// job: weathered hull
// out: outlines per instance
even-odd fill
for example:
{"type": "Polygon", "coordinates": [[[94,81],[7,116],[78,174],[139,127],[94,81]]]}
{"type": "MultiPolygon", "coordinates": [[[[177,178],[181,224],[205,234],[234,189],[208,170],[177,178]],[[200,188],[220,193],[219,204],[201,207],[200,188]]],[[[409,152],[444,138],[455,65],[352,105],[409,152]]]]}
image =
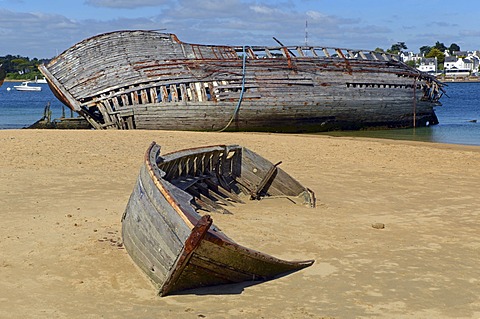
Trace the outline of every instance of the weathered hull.
{"type": "Polygon", "coordinates": [[[228,191],[220,186],[220,178],[227,182],[233,187],[248,187],[261,181],[266,168],[270,169],[274,168],[275,172],[261,191],[261,197],[273,194],[295,197],[311,205],[315,205],[312,194],[287,174],[262,158],[263,162],[258,165],[258,155],[244,148],[214,147],[186,151],[184,154],[160,157],[158,147],[153,143],[147,152],[145,164],[142,168],[122,219],[122,234],[125,247],[134,261],[148,276],[158,288],[161,295],[188,289],[222,284],[271,279],[275,276],[308,267],[312,264],[312,260],[293,262],[282,260],[238,245],[215,227],[209,215],[200,216],[194,208],[203,205],[202,209],[217,210],[222,211],[219,203],[225,202],[230,191],[231,199],[238,200],[240,195],[230,188],[228,191]],[[209,186],[211,194],[207,196],[204,189],[203,195],[196,193],[200,184],[207,185],[213,181],[217,181],[209,186]],[[210,201],[207,197],[217,198],[217,201],[210,201]],[[243,171],[254,167],[258,170],[243,171]],[[241,182],[243,186],[233,186],[241,182]],[[216,189],[216,197],[211,197],[216,189]]]}
{"type": "Polygon", "coordinates": [[[245,47],[195,45],[179,41],[175,35],[143,31],[124,31],[100,35],[80,42],[40,68],[56,95],[69,107],[86,117],[95,128],[189,130],[226,130],[290,132],[321,131],[336,129],[357,129],[367,127],[412,127],[438,123],[434,110],[440,97],[441,85],[434,77],[420,72],[399,61],[393,56],[371,52],[314,47],[245,47]]]}
{"type": "MultiPolygon", "coordinates": [[[[382,107],[364,105],[359,113],[358,108],[363,102],[359,100],[346,100],[341,107],[334,101],[325,101],[322,107],[312,108],[310,104],[304,105],[300,100],[296,106],[270,105],[261,105],[257,103],[244,102],[234,121],[228,126],[227,131],[255,131],[278,132],[318,132],[334,130],[354,130],[377,127],[392,128],[411,127],[415,121],[417,127],[438,124],[438,120],[432,108],[428,105],[419,104],[415,116],[410,105],[392,100],[389,104],[382,107]]],[[[223,129],[227,124],[235,110],[235,103],[222,103],[214,113],[210,105],[195,105],[173,104],[168,106],[156,105],[149,105],[144,108],[135,110],[135,128],[142,129],[208,131],[217,131],[223,129]]]]}

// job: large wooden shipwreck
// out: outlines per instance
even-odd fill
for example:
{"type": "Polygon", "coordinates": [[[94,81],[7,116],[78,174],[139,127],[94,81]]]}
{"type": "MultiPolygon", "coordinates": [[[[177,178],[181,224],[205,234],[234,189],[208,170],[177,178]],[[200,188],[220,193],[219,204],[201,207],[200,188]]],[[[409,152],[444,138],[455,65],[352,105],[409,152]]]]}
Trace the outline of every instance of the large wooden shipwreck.
{"type": "Polygon", "coordinates": [[[134,261],[150,278],[162,296],[188,289],[225,284],[266,280],[313,265],[314,260],[296,261],[287,261],[241,246],[228,237],[213,224],[210,213],[229,213],[228,208],[234,205],[241,205],[250,199],[259,200],[269,196],[273,200],[287,197],[294,203],[315,207],[315,197],[312,191],[306,188],[277,166],[281,163],[274,164],[247,148],[236,145],[224,145],[195,148],[176,152],[161,156],[159,146],[153,142],[145,154],[145,160],[122,218],[122,234],[124,246],[134,261]]]}
{"type": "Polygon", "coordinates": [[[153,129],[172,130],[304,132],[324,131],[335,129],[359,129],[369,127],[410,127],[438,124],[434,110],[442,94],[442,85],[435,77],[417,70],[400,61],[397,56],[370,51],[311,46],[232,46],[191,44],[180,41],[175,35],[150,31],[119,31],[94,36],[76,44],[40,68],[57,97],[65,104],[83,116],[97,129],[153,129]]]}

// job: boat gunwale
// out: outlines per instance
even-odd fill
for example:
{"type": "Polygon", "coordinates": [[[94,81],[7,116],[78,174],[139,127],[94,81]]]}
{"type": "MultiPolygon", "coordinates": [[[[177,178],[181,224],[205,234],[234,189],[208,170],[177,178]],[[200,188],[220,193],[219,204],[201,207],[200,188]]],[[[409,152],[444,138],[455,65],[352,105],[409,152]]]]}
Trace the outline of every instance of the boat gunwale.
{"type": "Polygon", "coordinates": [[[160,176],[160,170],[157,165],[156,160],[152,161],[152,159],[156,158],[159,154],[160,150],[160,146],[156,142],[152,142],[147,150],[145,154],[145,164],[148,172],[153,182],[157,188],[176,212],[190,229],[193,229],[195,225],[193,223],[188,217],[184,209],[181,208],[181,207],[175,198],[163,183],[164,179],[160,176]],[[153,151],[156,154],[152,154],[153,151]]]}

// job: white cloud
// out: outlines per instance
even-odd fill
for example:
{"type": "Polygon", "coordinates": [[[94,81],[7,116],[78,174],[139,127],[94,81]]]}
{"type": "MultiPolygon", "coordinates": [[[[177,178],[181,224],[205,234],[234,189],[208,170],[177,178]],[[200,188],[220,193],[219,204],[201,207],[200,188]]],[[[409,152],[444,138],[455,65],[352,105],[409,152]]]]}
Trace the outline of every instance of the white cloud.
{"type": "Polygon", "coordinates": [[[130,8],[149,7],[160,6],[170,2],[172,2],[167,0],[85,0],[85,4],[97,7],[116,8],[130,8]]]}
{"type": "Polygon", "coordinates": [[[253,5],[249,8],[254,12],[260,14],[271,14],[276,12],[277,10],[271,8],[271,7],[257,5],[253,5]]]}
{"type": "MultiPolygon", "coordinates": [[[[177,34],[181,41],[204,44],[259,45],[275,45],[272,36],[276,37],[287,45],[303,44],[305,36],[305,21],[308,20],[308,44],[318,45],[373,49],[377,47],[389,48],[393,42],[404,41],[408,47],[413,49],[422,45],[433,45],[435,41],[460,43],[459,38],[463,36],[463,40],[478,44],[479,36],[475,28],[469,28],[462,22],[463,28],[452,24],[449,28],[438,27],[434,36],[428,37],[422,33],[427,25],[434,25],[427,19],[423,19],[421,24],[406,19],[392,18],[391,12],[377,18],[365,16],[368,12],[350,14],[319,5],[317,1],[294,1],[288,0],[281,2],[270,0],[80,0],[84,6],[77,6],[73,12],[65,5],[57,7],[36,5],[35,10],[40,13],[27,13],[13,5],[10,10],[0,9],[0,56],[7,54],[18,54],[31,57],[46,58],[54,56],[57,51],[62,51],[84,39],[102,33],[116,30],[139,29],[151,30],[164,29],[168,32],[177,34]],[[415,28],[406,28],[402,26],[415,26],[415,28]],[[20,42],[18,34],[23,34],[20,42]]],[[[30,5],[29,10],[35,8],[30,5]]]]}

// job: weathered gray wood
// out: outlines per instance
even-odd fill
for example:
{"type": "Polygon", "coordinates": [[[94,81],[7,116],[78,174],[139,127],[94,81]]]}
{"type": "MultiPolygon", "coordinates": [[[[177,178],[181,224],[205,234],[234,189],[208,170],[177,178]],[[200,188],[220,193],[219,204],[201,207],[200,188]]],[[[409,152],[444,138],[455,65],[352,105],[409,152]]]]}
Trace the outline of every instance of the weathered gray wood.
{"type": "Polygon", "coordinates": [[[103,99],[114,99],[110,104],[114,113],[127,106],[134,109],[136,115],[130,118],[134,125],[126,125],[122,115],[110,119],[118,122],[117,128],[201,130],[218,130],[229,122],[243,92],[242,104],[229,130],[254,130],[296,132],[375,126],[398,127],[419,126],[438,123],[433,108],[437,103],[441,86],[435,78],[409,67],[393,56],[384,54],[381,59],[376,53],[363,50],[347,50],[343,49],[305,46],[287,47],[245,47],[248,56],[244,70],[242,58],[244,47],[211,46],[187,44],[178,40],[175,35],[144,31],[123,31],[104,34],[83,41],[69,49],[46,66],[40,68],[64,102],[83,115],[98,128],[104,127],[87,113],[97,107],[106,118],[105,123],[110,123],[103,99]],[[287,52],[291,49],[314,52],[313,56],[294,56],[287,52]],[[427,86],[435,88],[435,94],[428,94],[427,86]],[[230,113],[220,120],[217,115],[228,112],[224,108],[230,113]],[[413,82],[419,93],[414,96],[413,82]],[[417,113],[413,114],[414,97],[417,113]],[[295,119],[294,125],[287,125],[291,119],[295,119]],[[143,112],[145,106],[149,107],[150,112],[143,112]],[[245,75],[245,84],[242,90],[243,74],[245,75]],[[328,125],[323,124],[328,118],[328,125]]]}
{"type": "MultiPolygon", "coordinates": [[[[265,280],[286,272],[297,270],[310,266],[314,261],[286,261],[240,246],[230,239],[212,224],[209,216],[200,216],[194,208],[224,213],[230,213],[224,207],[233,205],[230,200],[240,203],[244,202],[236,194],[233,189],[238,189],[236,179],[243,175],[243,171],[253,169],[256,160],[263,171],[259,173],[260,177],[273,164],[248,149],[235,145],[226,146],[222,145],[190,149],[160,156],[160,147],[153,143],[145,156],[145,163],[142,167],[122,220],[122,234],[125,246],[135,263],[142,269],[158,288],[161,295],[185,289],[248,280],[265,280]]],[[[280,182],[285,191],[285,196],[291,193],[304,194],[308,190],[296,182],[288,181],[291,177],[285,173],[280,182]],[[286,190],[287,185],[301,186],[289,191],[286,190]]],[[[305,201],[313,203],[313,196],[305,201]]],[[[276,180],[279,174],[275,174],[271,179],[276,180]]]]}

